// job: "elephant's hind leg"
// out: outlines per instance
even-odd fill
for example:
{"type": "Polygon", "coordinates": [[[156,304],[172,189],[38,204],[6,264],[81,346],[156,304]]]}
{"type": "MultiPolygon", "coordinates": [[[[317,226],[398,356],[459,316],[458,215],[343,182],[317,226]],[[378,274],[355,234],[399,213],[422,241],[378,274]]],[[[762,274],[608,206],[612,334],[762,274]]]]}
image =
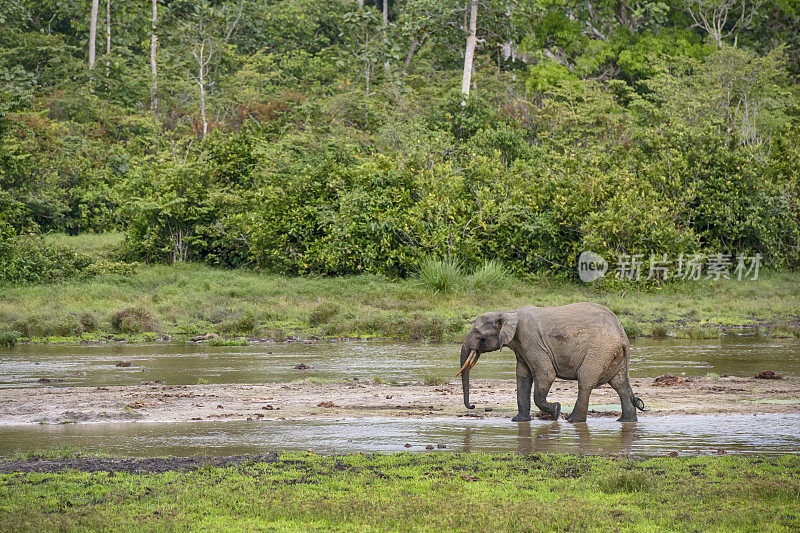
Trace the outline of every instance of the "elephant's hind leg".
{"type": "Polygon", "coordinates": [[[572,423],[581,422],[586,422],[587,413],[588,413],[589,398],[592,388],[587,382],[579,379],[578,397],[572,412],[567,416],[567,420],[572,423]]]}
{"type": "Polygon", "coordinates": [[[551,403],[547,401],[547,396],[554,380],[554,376],[539,376],[537,375],[534,380],[534,389],[533,396],[535,405],[543,412],[549,415],[556,420],[560,417],[561,407],[560,403],[556,402],[551,403]]]}
{"type": "Polygon", "coordinates": [[[619,395],[622,409],[622,414],[618,421],[625,422],[637,421],[637,415],[636,408],[633,402],[633,397],[627,370],[624,370],[615,375],[609,382],[612,387],[619,395]]]}

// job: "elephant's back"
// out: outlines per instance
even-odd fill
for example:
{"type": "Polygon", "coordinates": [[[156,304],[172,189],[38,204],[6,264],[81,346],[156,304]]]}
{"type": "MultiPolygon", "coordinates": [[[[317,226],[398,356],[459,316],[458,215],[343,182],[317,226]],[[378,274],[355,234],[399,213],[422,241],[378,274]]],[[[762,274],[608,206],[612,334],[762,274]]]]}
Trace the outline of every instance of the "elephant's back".
{"type": "Polygon", "coordinates": [[[586,335],[594,337],[601,336],[605,337],[609,340],[618,340],[624,344],[628,345],[628,338],[617,316],[609,309],[601,304],[590,302],[579,302],[561,306],[551,307],[539,307],[529,306],[530,310],[536,314],[540,322],[547,323],[549,331],[559,331],[568,336],[582,336],[586,335]]]}

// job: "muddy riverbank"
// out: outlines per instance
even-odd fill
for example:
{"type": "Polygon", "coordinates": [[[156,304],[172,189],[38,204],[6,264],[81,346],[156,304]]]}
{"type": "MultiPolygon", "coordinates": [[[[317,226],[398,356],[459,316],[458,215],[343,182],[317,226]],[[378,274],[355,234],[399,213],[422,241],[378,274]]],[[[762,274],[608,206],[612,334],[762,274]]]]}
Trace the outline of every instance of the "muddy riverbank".
{"type": "MultiPolygon", "coordinates": [[[[147,422],[254,420],[298,420],[320,418],[398,417],[419,418],[444,417],[507,418],[516,414],[515,380],[473,379],[471,400],[478,406],[470,412],[463,407],[459,384],[394,386],[359,380],[326,384],[309,383],[168,385],[154,383],[131,386],[94,387],[43,387],[0,390],[0,425],[53,424],[120,421],[147,422]]],[[[639,416],[655,416],[671,414],[715,414],[800,413],[800,378],[792,377],[768,380],[737,377],[679,379],[677,383],[664,385],[651,378],[632,379],[633,389],[645,402],[649,410],[639,416]]],[[[619,415],[619,398],[609,386],[603,386],[592,393],[589,418],[619,415]]],[[[577,395],[577,383],[570,381],[557,381],[551,390],[550,401],[560,401],[565,412],[570,411],[577,395]]]]}

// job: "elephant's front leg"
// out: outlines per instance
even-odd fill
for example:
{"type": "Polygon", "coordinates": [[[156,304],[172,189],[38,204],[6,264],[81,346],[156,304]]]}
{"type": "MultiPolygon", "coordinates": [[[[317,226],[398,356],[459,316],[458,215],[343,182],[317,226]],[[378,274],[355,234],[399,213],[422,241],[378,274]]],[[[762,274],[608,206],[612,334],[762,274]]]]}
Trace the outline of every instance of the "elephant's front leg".
{"type": "Polygon", "coordinates": [[[518,359],[516,369],[517,398],[518,414],[511,419],[515,422],[521,422],[530,421],[531,391],[533,379],[529,368],[522,360],[518,359]]]}

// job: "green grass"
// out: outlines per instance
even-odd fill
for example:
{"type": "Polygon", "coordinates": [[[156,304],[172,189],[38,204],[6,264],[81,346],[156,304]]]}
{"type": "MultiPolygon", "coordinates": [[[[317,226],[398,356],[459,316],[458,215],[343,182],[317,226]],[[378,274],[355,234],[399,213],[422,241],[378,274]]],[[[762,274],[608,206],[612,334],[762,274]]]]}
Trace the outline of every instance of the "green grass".
{"type": "Polygon", "coordinates": [[[714,326],[708,327],[691,327],[678,330],[676,334],[677,338],[700,339],[712,339],[721,337],[722,333],[721,328],[714,326]]]}
{"type": "Polygon", "coordinates": [[[277,461],[222,468],[207,466],[188,473],[139,474],[69,471],[53,474],[0,474],[0,521],[6,530],[30,531],[55,530],[168,530],[179,529],[311,531],[683,531],[793,531],[800,527],[800,458],[795,456],[767,457],[665,457],[639,461],[588,456],[409,453],[390,455],[354,455],[339,457],[321,457],[310,454],[281,454],[277,461]]]}
{"type": "MultiPolygon", "coordinates": [[[[581,301],[599,302],[616,313],[631,336],[650,334],[657,337],[662,328],[688,338],[719,337],[720,326],[780,324],[782,333],[794,335],[800,297],[800,273],[762,273],[758,281],[679,281],[651,290],[622,289],[542,278],[527,280],[506,277],[496,264],[483,267],[481,276],[494,282],[483,282],[481,291],[467,281],[426,284],[417,279],[393,281],[370,275],[332,278],[320,277],[295,278],[244,270],[222,270],[198,264],[177,264],[170,266],[140,266],[132,275],[106,274],[87,280],[74,280],[56,284],[0,287],[0,331],[16,332],[20,340],[92,340],[108,334],[134,339],[147,335],[167,334],[180,337],[214,332],[234,338],[245,336],[280,340],[289,335],[337,337],[381,337],[459,341],[477,315],[490,310],[511,309],[527,305],[552,306],[581,301]]],[[[103,236],[80,236],[92,240],[103,236]]]]}
{"type": "Polygon", "coordinates": [[[123,241],[124,232],[108,232],[99,234],[90,233],[72,236],[61,233],[54,233],[44,236],[47,241],[60,243],[71,247],[82,253],[98,258],[107,257],[114,247],[123,241]]]}
{"type": "Polygon", "coordinates": [[[66,445],[61,447],[23,452],[15,452],[8,460],[19,461],[34,460],[38,459],[47,460],[55,460],[72,459],[84,455],[78,447],[66,445]]]}
{"type": "Polygon", "coordinates": [[[230,339],[216,338],[208,341],[208,346],[246,346],[250,343],[245,339],[230,339]]]}

